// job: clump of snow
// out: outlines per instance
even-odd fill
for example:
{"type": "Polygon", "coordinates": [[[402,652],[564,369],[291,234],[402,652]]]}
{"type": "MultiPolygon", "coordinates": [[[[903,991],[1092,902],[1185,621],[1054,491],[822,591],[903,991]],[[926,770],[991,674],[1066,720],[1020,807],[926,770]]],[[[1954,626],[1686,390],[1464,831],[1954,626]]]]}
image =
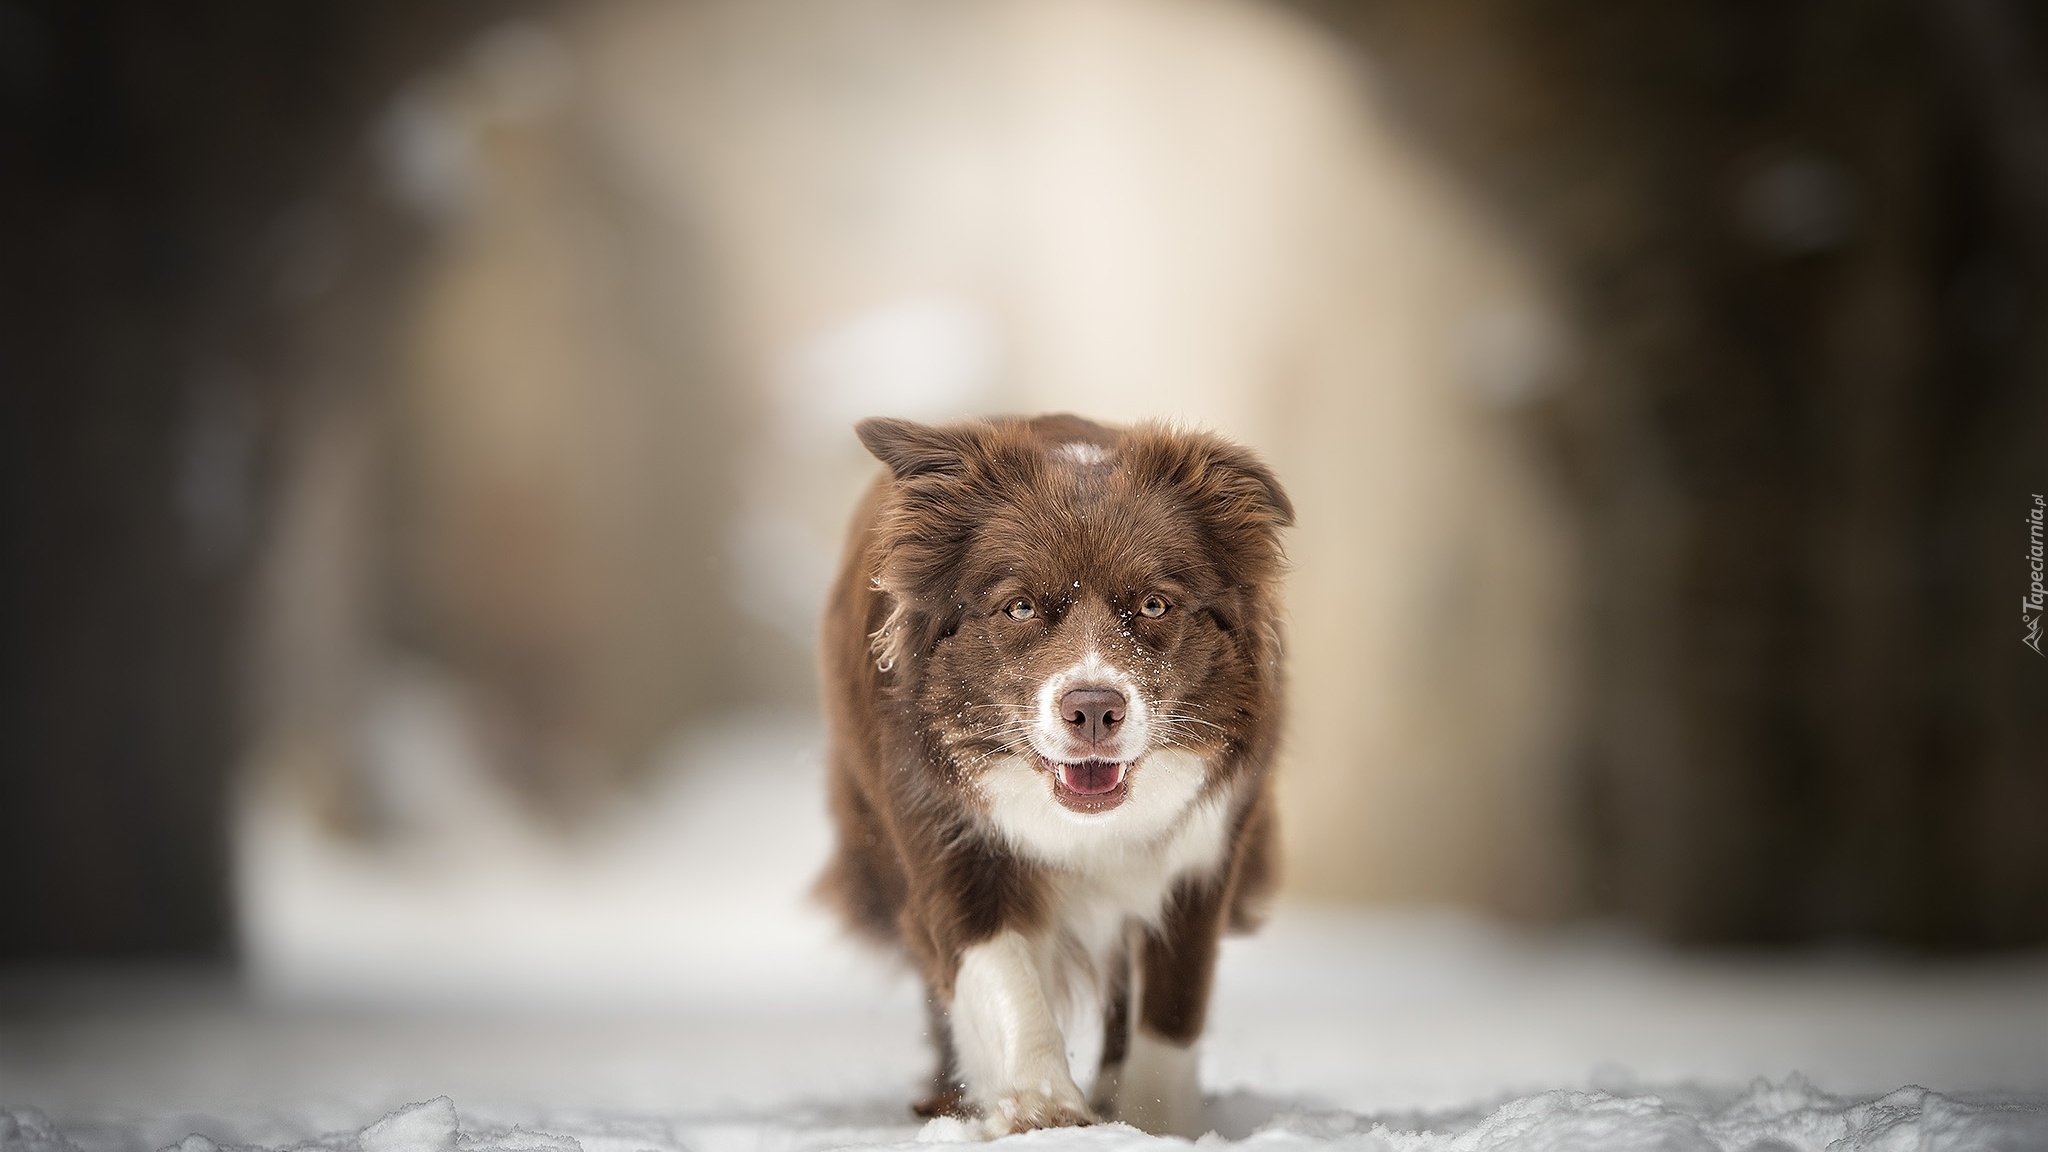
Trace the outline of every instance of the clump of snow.
{"type": "Polygon", "coordinates": [[[359,1136],[360,1152],[454,1152],[458,1130],[456,1111],[450,1098],[442,1096],[426,1102],[407,1105],[363,1129],[359,1136]]]}
{"type": "Polygon", "coordinates": [[[947,1116],[933,1117],[918,1131],[917,1143],[969,1143],[979,1139],[978,1128],[968,1120],[947,1116]]]}
{"type": "MultiPolygon", "coordinates": [[[[1820,1091],[1796,1075],[1778,1084],[1761,1080],[1732,1098],[1694,1086],[1637,1094],[1560,1090],[1521,1096],[1494,1106],[1401,1118],[1283,1106],[1239,1140],[1212,1132],[1194,1143],[1205,1152],[1659,1152],[1884,1152],[2048,1148],[2048,1097],[1973,1098],[1908,1087],[1875,1098],[1839,1096],[1820,1091]]],[[[807,1152],[858,1147],[869,1152],[930,1152],[934,1145],[975,1143],[975,1126],[944,1118],[916,1125],[850,1125],[841,1117],[788,1114],[659,1122],[576,1117],[548,1120],[543,1127],[495,1126],[479,1117],[462,1119],[446,1096],[405,1106],[360,1129],[277,1146],[274,1152],[738,1152],[807,1152]]],[[[1025,1133],[997,1142],[1017,1152],[1174,1152],[1188,1147],[1186,1140],[1149,1136],[1124,1124],[1025,1133]]],[[[0,1109],[0,1152],[84,1152],[39,1111],[0,1109]]],[[[221,1152],[216,1141],[196,1132],[163,1152],[221,1152]]],[[[272,1152],[261,1144],[237,1144],[233,1152],[272,1152]]]]}

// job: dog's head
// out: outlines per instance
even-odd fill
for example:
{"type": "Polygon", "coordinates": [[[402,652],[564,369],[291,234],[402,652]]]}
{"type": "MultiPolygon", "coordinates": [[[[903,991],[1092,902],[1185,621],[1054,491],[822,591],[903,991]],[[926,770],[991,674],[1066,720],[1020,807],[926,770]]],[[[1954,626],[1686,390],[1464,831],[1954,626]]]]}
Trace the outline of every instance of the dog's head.
{"type": "Polygon", "coordinates": [[[860,439],[894,474],[879,525],[873,580],[891,603],[873,646],[891,693],[914,709],[925,737],[1002,825],[1023,819],[1066,829],[1114,827],[1138,835],[1169,821],[1251,745],[1265,746],[1277,721],[1278,648],[1275,586],[1282,562],[1277,531],[1292,522],[1291,504],[1268,469],[1246,450],[1217,437],[1150,426],[1116,430],[1069,416],[931,426],[880,418],[859,424],[860,439]]]}

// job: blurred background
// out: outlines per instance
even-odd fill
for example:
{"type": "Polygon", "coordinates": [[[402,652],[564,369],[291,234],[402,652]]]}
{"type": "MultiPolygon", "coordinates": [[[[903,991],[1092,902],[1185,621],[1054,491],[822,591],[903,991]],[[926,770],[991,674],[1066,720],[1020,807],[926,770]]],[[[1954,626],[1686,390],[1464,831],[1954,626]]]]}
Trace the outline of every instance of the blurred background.
{"type": "Polygon", "coordinates": [[[795,1004],[864,968],[800,900],[824,847],[812,635],[852,501],[875,467],[848,430],[857,417],[1060,411],[1215,428],[1262,451],[1291,491],[1290,716],[1281,786],[1288,897],[1298,905],[1451,908],[1534,927],[1607,924],[1681,944],[1851,944],[1917,953],[2009,949],[2048,940],[2048,663],[2028,647],[2029,517],[2048,481],[2048,11],[2019,0],[1804,0],[1794,3],[1435,0],[307,0],[301,4],[0,1],[0,620],[0,958],[45,969],[118,956],[224,958],[280,997],[675,1000],[752,988],[795,1004]]]}

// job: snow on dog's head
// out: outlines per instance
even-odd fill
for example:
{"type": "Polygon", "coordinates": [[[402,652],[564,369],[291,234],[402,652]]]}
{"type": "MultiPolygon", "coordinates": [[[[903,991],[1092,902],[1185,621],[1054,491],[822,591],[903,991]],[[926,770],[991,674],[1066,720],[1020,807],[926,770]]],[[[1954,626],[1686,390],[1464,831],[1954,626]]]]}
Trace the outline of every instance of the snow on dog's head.
{"type": "Polygon", "coordinates": [[[916,712],[916,723],[973,797],[1016,842],[1050,851],[1080,835],[1148,838],[1165,830],[1204,789],[1222,788],[1220,753],[1278,724],[1276,584],[1282,564],[1277,532],[1292,521],[1291,505],[1268,469],[1246,450],[1214,436],[1149,426],[1117,430],[1068,416],[933,426],[877,418],[857,426],[862,441],[895,475],[879,521],[874,584],[889,598],[889,613],[872,639],[891,696],[916,712]]]}

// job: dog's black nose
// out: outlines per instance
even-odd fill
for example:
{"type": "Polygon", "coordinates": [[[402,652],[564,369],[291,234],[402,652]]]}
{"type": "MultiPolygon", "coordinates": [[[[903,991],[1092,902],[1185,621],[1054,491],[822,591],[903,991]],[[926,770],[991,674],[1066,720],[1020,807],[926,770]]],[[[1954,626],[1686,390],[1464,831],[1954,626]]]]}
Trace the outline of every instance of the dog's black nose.
{"type": "Polygon", "coordinates": [[[1128,704],[1122,694],[1112,689],[1090,687],[1069,690],[1061,696],[1061,717],[1091,743],[1098,743],[1108,738],[1124,720],[1128,704]]]}

